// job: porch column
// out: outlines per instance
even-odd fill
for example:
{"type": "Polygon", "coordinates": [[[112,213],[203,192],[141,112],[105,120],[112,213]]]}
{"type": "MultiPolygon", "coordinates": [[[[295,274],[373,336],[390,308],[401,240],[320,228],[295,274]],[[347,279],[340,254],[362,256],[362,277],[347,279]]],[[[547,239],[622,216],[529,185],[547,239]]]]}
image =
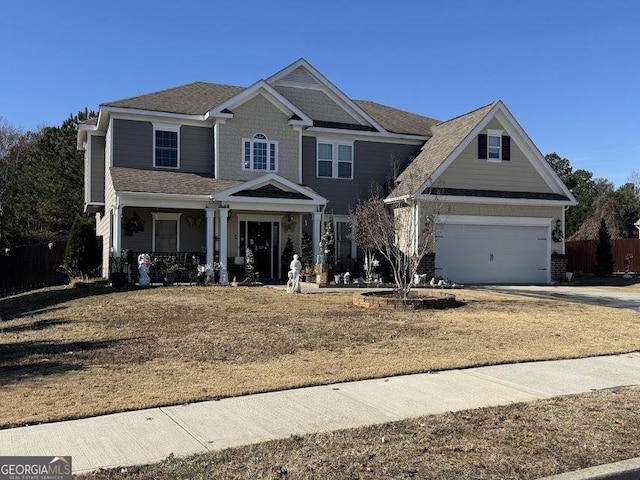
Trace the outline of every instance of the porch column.
{"type": "Polygon", "coordinates": [[[112,211],[113,217],[113,230],[112,234],[113,244],[113,249],[112,256],[119,257],[121,253],[122,247],[122,211],[123,207],[119,204],[116,204],[112,211]]]}
{"type": "Polygon", "coordinates": [[[214,262],[214,253],[215,247],[214,236],[214,232],[215,210],[210,207],[205,208],[206,216],[206,263],[212,265],[214,262]]]}
{"type": "Polygon", "coordinates": [[[223,265],[220,271],[220,283],[223,285],[228,285],[228,270],[227,259],[228,255],[227,251],[228,243],[228,232],[227,228],[229,207],[222,207],[218,209],[220,224],[220,230],[219,234],[220,238],[220,243],[219,260],[223,265]]]}
{"type": "Polygon", "coordinates": [[[319,250],[320,236],[322,213],[320,212],[314,212],[313,215],[312,236],[313,248],[313,261],[314,265],[317,261],[317,258],[320,253],[319,250]]]}

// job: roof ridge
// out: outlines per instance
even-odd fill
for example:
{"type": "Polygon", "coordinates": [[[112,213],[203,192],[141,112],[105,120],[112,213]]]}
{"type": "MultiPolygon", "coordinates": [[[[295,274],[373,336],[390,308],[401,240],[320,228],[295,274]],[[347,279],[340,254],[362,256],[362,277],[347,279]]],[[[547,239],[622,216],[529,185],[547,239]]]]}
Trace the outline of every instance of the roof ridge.
{"type": "Polygon", "coordinates": [[[493,106],[499,102],[499,100],[495,100],[485,105],[477,108],[473,110],[456,116],[452,118],[442,122],[438,123],[435,127],[438,127],[442,125],[472,114],[477,112],[487,107],[492,106],[493,106]]]}
{"type": "Polygon", "coordinates": [[[365,102],[370,103],[387,108],[388,108],[406,113],[420,117],[429,120],[442,123],[440,120],[413,112],[396,107],[381,103],[372,100],[358,99],[352,99],[353,102],[365,102]]]}
{"type": "Polygon", "coordinates": [[[106,102],[100,103],[99,106],[107,106],[111,104],[133,100],[142,97],[154,95],[163,93],[194,85],[201,84],[199,85],[218,86],[232,88],[246,89],[246,87],[201,81],[193,81],[184,84],[176,85],[175,86],[161,89],[150,92],[144,93],[106,102]]]}

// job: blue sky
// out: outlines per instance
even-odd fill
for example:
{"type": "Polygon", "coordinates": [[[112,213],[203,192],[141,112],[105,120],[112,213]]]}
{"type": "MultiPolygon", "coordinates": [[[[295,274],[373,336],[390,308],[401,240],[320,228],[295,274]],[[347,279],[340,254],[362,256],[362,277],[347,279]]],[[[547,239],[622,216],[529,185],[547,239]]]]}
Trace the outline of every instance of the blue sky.
{"type": "Polygon", "coordinates": [[[525,1],[508,0],[336,1],[174,1],[158,0],[87,2],[21,0],[4,3],[0,20],[0,41],[4,48],[0,66],[0,117],[23,129],[60,124],[70,113],[106,102],[199,80],[247,87],[303,56],[351,98],[371,100],[443,120],[469,111],[498,99],[503,100],[544,155],[554,151],[570,160],[574,169],[585,169],[618,185],[626,183],[633,170],[640,171],[640,2],[633,0],[547,0],[525,1]]]}

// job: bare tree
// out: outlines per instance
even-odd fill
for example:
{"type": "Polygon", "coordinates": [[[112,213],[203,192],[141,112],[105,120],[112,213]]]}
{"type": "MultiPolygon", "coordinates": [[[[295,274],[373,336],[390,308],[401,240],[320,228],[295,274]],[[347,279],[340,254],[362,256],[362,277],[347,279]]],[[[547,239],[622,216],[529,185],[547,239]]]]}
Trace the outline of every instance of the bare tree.
{"type": "Polygon", "coordinates": [[[435,236],[435,215],[421,215],[419,211],[419,205],[417,201],[411,200],[393,206],[386,204],[379,189],[369,199],[357,206],[351,214],[352,224],[352,238],[364,251],[370,253],[376,251],[388,262],[392,270],[397,291],[402,297],[406,299],[413,285],[413,280],[418,271],[421,260],[432,249],[435,236]]]}
{"type": "Polygon", "coordinates": [[[0,246],[5,243],[3,212],[3,205],[6,199],[10,185],[15,177],[15,168],[18,163],[21,151],[17,148],[24,136],[22,132],[7,122],[4,118],[0,117],[0,246]]]}
{"type": "Polygon", "coordinates": [[[637,198],[640,199],[640,171],[633,170],[629,178],[629,182],[633,184],[634,186],[634,192],[637,198]]]}

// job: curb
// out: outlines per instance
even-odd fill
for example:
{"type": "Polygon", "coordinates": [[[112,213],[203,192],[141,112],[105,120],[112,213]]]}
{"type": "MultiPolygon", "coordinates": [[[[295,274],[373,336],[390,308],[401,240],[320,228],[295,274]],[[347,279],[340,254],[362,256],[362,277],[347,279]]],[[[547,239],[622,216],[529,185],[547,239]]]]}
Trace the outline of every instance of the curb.
{"type": "Polygon", "coordinates": [[[640,457],[631,459],[597,466],[585,469],[542,478],[537,480],[640,480],[640,457]]]}

